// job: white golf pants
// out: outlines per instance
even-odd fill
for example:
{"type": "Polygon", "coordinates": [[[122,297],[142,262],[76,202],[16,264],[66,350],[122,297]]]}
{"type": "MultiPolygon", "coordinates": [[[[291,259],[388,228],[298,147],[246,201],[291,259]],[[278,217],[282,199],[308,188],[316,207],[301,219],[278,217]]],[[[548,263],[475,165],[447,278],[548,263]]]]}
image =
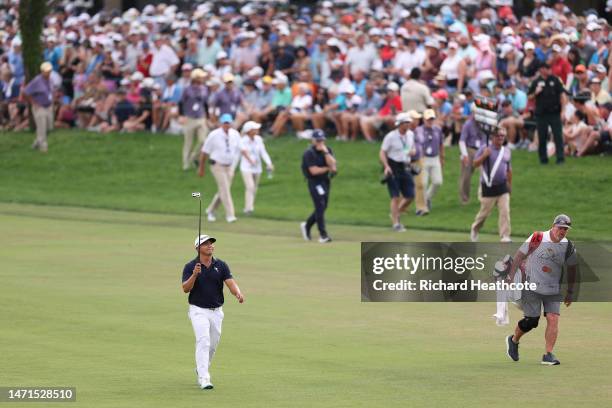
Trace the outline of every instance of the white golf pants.
{"type": "Polygon", "coordinates": [[[193,305],[189,305],[189,310],[188,314],[192,324],[196,340],[195,351],[195,355],[197,371],[200,383],[206,383],[210,382],[210,377],[209,370],[217,347],[220,340],[222,323],[224,314],[221,307],[214,309],[206,309],[193,305]]]}

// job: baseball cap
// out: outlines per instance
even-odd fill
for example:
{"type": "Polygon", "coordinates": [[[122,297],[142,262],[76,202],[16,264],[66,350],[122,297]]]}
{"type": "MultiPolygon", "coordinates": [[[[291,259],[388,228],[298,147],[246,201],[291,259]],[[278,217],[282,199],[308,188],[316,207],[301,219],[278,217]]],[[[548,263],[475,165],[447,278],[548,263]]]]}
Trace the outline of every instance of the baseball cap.
{"type": "Polygon", "coordinates": [[[387,89],[390,91],[399,91],[399,89],[400,89],[398,84],[394,82],[391,82],[387,84],[387,89]]]}
{"type": "Polygon", "coordinates": [[[586,67],[582,64],[580,64],[575,67],[575,72],[578,73],[582,73],[586,72],[586,67]]]}
{"type": "Polygon", "coordinates": [[[422,117],[422,115],[418,112],[415,110],[412,110],[408,111],[408,113],[411,117],[413,119],[421,119],[422,117]]]}
{"type": "Polygon", "coordinates": [[[432,109],[428,109],[424,111],[423,116],[425,120],[436,118],[436,114],[434,110],[432,109]]]}
{"type": "Polygon", "coordinates": [[[40,69],[41,72],[50,72],[54,69],[53,68],[52,64],[48,62],[45,62],[41,64],[40,69]]]}
{"type": "Polygon", "coordinates": [[[444,100],[448,99],[449,96],[447,91],[444,89],[440,89],[433,93],[432,92],[432,97],[438,99],[444,99],[444,100]]]}
{"type": "Polygon", "coordinates": [[[324,131],[320,129],[314,129],[312,133],[312,139],[317,141],[321,141],[326,140],[326,137],[324,131]]]}
{"type": "Polygon", "coordinates": [[[190,78],[193,79],[201,79],[206,77],[207,75],[207,73],[203,70],[199,68],[197,68],[192,71],[191,70],[190,78]]]}
{"type": "Polygon", "coordinates": [[[223,76],[223,82],[227,83],[228,82],[233,82],[234,80],[234,75],[232,73],[226,72],[223,76]]]}
{"type": "Polygon", "coordinates": [[[601,73],[607,73],[606,67],[602,64],[598,64],[596,67],[596,72],[601,73]]]}
{"type": "Polygon", "coordinates": [[[399,113],[396,117],[395,124],[397,126],[403,123],[410,123],[413,121],[411,116],[410,113],[406,112],[401,112],[403,113],[399,113]]]}
{"type": "Polygon", "coordinates": [[[529,41],[527,41],[524,46],[524,49],[527,50],[534,50],[535,48],[535,44],[533,42],[529,41]]]}
{"type": "Polygon", "coordinates": [[[271,84],[273,83],[273,78],[270,76],[267,75],[263,77],[262,80],[264,83],[271,84]]]}
{"type": "Polygon", "coordinates": [[[571,229],[571,221],[570,217],[564,214],[559,214],[554,218],[553,225],[555,226],[559,226],[559,227],[571,229]]]}
{"type": "Polygon", "coordinates": [[[254,121],[248,121],[243,125],[242,132],[245,133],[246,133],[252,130],[256,130],[261,128],[261,124],[258,123],[254,121]]]}
{"type": "Polygon", "coordinates": [[[220,123],[223,124],[227,123],[231,123],[233,122],[233,118],[231,114],[227,113],[224,114],[220,116],[220,123]]]}
{"type": "Polygon", "coordinates": [[[216,242],[216,238],[212,237],[208,235],[198,235],[200,236],[196,237],[194,245],[196,249],[198,246],[203,244],[208,241],[216,242]]]}

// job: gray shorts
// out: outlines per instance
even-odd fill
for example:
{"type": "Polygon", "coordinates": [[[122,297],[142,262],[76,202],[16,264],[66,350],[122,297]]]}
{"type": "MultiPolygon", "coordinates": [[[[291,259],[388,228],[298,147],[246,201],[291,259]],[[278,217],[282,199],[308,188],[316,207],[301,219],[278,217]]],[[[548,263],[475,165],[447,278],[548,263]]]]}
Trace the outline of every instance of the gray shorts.
{"type": "Polygon", "coordinates": [[[522,292],[521,299],[524,315],[528,317],[540,317],[542,310],[542,305],[545,313],[549,313],[560,314],[560,306],[562,298],[561,294],[551,295],[544,295],[531,291],[523,290],[522,292]]]}

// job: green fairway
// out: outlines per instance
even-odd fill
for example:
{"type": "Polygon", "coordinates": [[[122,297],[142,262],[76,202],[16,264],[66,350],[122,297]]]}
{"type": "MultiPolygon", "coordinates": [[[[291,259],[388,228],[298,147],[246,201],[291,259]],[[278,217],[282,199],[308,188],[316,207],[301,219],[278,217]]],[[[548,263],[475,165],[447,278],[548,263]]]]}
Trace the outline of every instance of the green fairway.
{"type": "MultiPolygon", "coordinates": [[[[62,207],[0,204],[0,351],[0,386],[76,386],[77,403],[52,404],[56,407],[390,407],[604,407],[612,400],[611,350],[612,305],[608,303],[577,303],[562,311],[557,355],[563,364],[554,368],[539,365],[543,347],[543,325],[521,341],[521,362],[513,363],[505,355],[504,338],[513,328],[498,328],[492,320],[495,304],[360,303],[360,240],[395,240],[400,236],[377,227],[333,226],[335,242],[325,246],[301,241],[295,223],[244,218],[235,224],[216,223],[204,229],[218,238],[216,255],[228,262],[247,299],[243,305],[227,295],[222,339],[212,367],[213,391],[199,390],[194,373],[194,344],[185,295],[180,288],[181,267],[192,257],[196,222],[193,215],[152,214],[62,207]]],[[[136,191],[143,196],[128,200],[129,188],[137,185],[128,170],[137,168],[138,162],[113,157],[115,144],[106,145],[93,136],[86,136],[85,144],[98,146],[93,160],[126,177],[116,183],[117,198],[106,197],[112,186],[103,183],[98,190],[91,179],[107,182],[111,179],[93,175],[85,165],[69,184],[64,178],[74,167],[74,161],[64,164],[52,153],[43,158],[22,150],[13,155],[25,159],[40,172],[40,180],[15,158],[2,162],[3,175],[12,168],[16,179],[3,181],[2,194],[14,192],[8,199],[68,204],[77,198],[87,205],[134,208],[148,203],[151,210],[193,213],[194,203],[158,179],[172,180],[189,190],[199,185],[194,177],[177,172],[174,158],[164,160],[145,186],[136,191]],[[65,196],[45,186],[45,181],[67,188],[65,196]],[[112,150],[101,161],[100,145],[112,150]]],[[[408,232],[400,237],[406,240],[462,240],[466,233],[408,232]]],[[[262,189],[262,212],[282,207],[263,201],[265,194],[281,194],[272,187],[262,189]]],[[[169,152],[177,147],[167,139],[151,137],[169,152]]],[[[278,216],[291,218],[299,203],[288,197],[295,207],[278,216]]],[[[42,404],[1,404],[5,406],[38,407],[42,404]]],[[[273,147],[292,146],[293,141],[280,141],[273,147]]],[[[289,183],[289,176],[279,176],[273,182],[289,183]]],[[[355,149],[376,151],[374,147],[359,144],[355,149]]],[[[511,319],[514,324],[520,314],[512,308],[511,319]]]]}
{"type": "MultiPolygon", "coordinates": [[[[0,133],[0,202],[62,205],[179,214],[191,214],[195,204],[190,199],[190,191],[203,191],[205,203],[209,201],[216,188],[210,172],[203,180],[198,178],[194,171],[184,172],[180,169],[182,137],[147,134],[119,134],[103,135],[79,131],[55,131],[50,137],[50,152],[45,156],[28,148],[33,139],[33,133],[0,133]]],[[[511,201],[512,234],[518,239],[528,236],[531,232],[548,228],[555,214],[564,212],[572,216],[574,227],[571,237],[583,240],[612,240],[612,233],[609,227],[612,190],[612,166],[609,157],[569,158],[564,166],[539,166],[535,152],[514,151],[513,156],[513,189],[511,201]]],[[[339,160],[339,173],[332,186],[330,208],[326,215],[331,226],[330,233],[334,236],[334,224],[368,225],[390,228],[387,188],[379,183],[378,144],[356,143],[341,143],[329,141],[339,160]]],[[[300,169],[301,155],[308,143],[290,136],[266,142],[277,169],[273,179],[263,179],[258,194],[255,217],[283,220],[303,220],[311,210],[311,204],[300,169]]],[[[431,216],[415,217],[412,207],[403,220],[409,229],[440,230],[462,232],[458,240],[469,239],[469,228],[479,208],[475,196],[468,206],[460,206],[458,196],[459,157],[457,148],[447,149],[447,160],[444,170],[444,183],[434,201],[431,216]]],[[[238,174],[232,190],[239,219],[243,206],[243,184],[238,174]]],[[[495,211],[483,229],[484,233],[497,233],[497,215],[495,211]]],[[[478,178],[473,176],[473,188],[475,192],[478,178]]]]}

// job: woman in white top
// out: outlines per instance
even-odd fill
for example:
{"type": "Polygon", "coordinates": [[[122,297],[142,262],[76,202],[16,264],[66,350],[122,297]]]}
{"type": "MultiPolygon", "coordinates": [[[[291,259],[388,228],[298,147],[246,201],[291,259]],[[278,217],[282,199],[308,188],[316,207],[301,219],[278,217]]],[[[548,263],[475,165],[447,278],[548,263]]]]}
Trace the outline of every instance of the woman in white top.
{"type": "Polygon", "coordinates": [[[447,51],[447,55],[440,67],[439,73],[445,75],[447,81],[447,85],[452,88],[456,88],[458,80],[459,72],[459,65],[462,59],[462,57],[457,53],[458,45],[455,41],[451,41],[448,46],[447,51]]]}
{"type": "Polygon", "coordinates": [[[262,159],[266,166],[268,171],[273,171],[274,169],[271,159],[266,149],[262,138],[257,134],[259,129],[261,128],[261,124],[253,121],[249,121],[244,124],[242,131],[243,135],[240,146],[241,154],[240,168],[245,187],[245,204],[244,213],[249,216],[254,210],[254,202],[257,189],[262,171],[262,159]]]}
{"type": "Polygon", "coordinates": [[[306,120],[308,120],[312,112],[312,108],[313,100],[310,92],[311,88],[309,84],[304,82],[300,82],[297,87],[297,94],[293,97],[289,109],[279,113],[271,128],[272,133],[274,137],[278,137],[284,130],[285,126],[290,119],[295,131],[300,132],[304,130],[306,120]]]}

